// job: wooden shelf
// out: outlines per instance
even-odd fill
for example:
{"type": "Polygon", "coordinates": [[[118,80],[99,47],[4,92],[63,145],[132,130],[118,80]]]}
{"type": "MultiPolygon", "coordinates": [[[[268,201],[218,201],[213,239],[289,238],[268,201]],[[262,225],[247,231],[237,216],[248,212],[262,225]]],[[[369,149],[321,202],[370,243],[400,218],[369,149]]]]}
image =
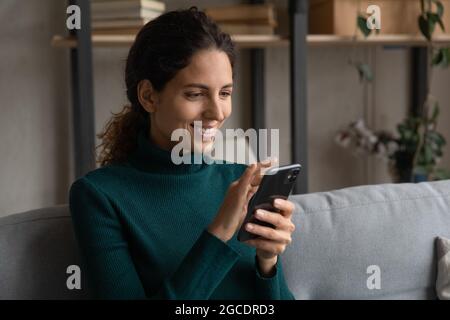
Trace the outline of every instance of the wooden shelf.
{"type": "MultiPolygon", "coordinates": [[[[307,35],[307,43],[312,46],[341,45],[381,45],[404,46],[427,46],[427,43],[421,35],[373,35],[366,39],[361,37],[356,39],[356,42],[353,42],[353,37],[349,36],[325,35],[307,35]]],[[[235,35],[231,37],[239,48],[256,48],[289,46],[289,39],[274,35],[235,35]]],[[[94,35],[92,36],[93,46],[98,47],[123,47],[129,46],[134,42],[135,35],[94,35]]],[[[57,47],[73,48],[77,46],[77,42],[76,38],[71,36],[65,37],[56,34],[52,39],[52,46],[57,47]]],[[[434,42],[439,45],[450,45],[450,34],[440,35],[434,37],[434,42]]]]}
{"type": "MultiPolygon", "coordinates": [[[[356,40],[356,45],[372,45],[419,46],[426,46],[427,43],[424,37],[420,35],[414,35],[401,34],[397,35],[374,35],[370,36],[366,39],[359,37],[356,40]]],[[[324,35],[308,35],[307,40],[308,44],[315,46],[326,45],[350,45],[355,44],[352,36],[324,35]]],[[[443,45],[450,45],[450,34],[446,34],[444,35],[435,36],[433,40],[436,44],[443,45]]]]}
{"type": "MultiPolygon", "coordinates": [[[[238,47],[249,48],[272,47],[285,46],[289,46],[289,40],[276,35],[236,35],[231,37],[238,47]]],[[[98,35],[94,34],[92,37],[92,44],[96,47],[116,47],[131,46],[135,39],[135,35],[98,35]]],[[[72,36],[65,37],[58,35],[54,35],[51,41],[52,46],[57,47],[73,48],[77,46],[77,39],[72,36]]]]}

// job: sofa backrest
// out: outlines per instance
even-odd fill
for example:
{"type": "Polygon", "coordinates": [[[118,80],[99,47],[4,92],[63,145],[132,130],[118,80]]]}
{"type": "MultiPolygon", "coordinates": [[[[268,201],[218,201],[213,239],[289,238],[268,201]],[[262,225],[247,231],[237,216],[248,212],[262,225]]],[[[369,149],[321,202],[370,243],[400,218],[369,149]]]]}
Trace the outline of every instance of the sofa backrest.
{"type": "MultiPolygon", "coordinates": [[[[436,261],[434,242],[436,236],[450,237],[450,180],[412,184],[386,184],[354,187],[326,192],[290,196],[290,200],[296,204],[293,220],[297,227],[291,244],[281,257],[285,276],[289,287],[297,299],[435,299],[436,261]]],[[[81,273],[81,290],[67,288],[67,280],[72,274],[68,266],[80,266],[80,259],[67,204],[8,216],[0,218],[0,299],[82,299],[90,297],[83,275],[81,273]]]]}
{"type": "Polygon", "coordinates": [[[370,185],[353,187],[325,192],[297,195],[291,195],[290,199],[296,206],[293,218],[296,227],[291,244],[282,255],[282,261],[287,283],[297,299],[435,299],[436,264],[435,245],[435,238],[439,236],[450,237],[450,180],[432,182],[370,185]]]}
{"type": "Polygon", "coordinates": [[[67,205],[41,209],[7,216],[0,219],[0,299],[81,299],[89,297],[89,293],[86,289],[85,277],[81,273],[81,289],[73,288],[76,282],[77,271],[69,266],[81,266],[76,242],[72,228],[70,212],[67,205]],[[74,289],[69,290],[67,284],[69,279],[69,287],[74,289]]]}

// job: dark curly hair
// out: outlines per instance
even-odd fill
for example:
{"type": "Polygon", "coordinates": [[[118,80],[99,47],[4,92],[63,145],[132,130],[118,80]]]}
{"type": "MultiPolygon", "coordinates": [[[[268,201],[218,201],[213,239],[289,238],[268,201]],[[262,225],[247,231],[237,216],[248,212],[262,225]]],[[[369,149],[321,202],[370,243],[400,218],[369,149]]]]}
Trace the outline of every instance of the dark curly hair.
{"type": "Polygon", "coordinates": [[[126,91],[127,97],[131,105],[126,105],[119,113],[112,113],[112,116],[101,133],[96,136],[102,141],[96,148],[101,148],[97,161],[102,166],[109,164],[124,162],[136,146],[138,131],[141,125],[151,120],[147,111],[143,108],[138,99],[137,89],[140,81],[145,79],[149,80],[156,91],[162,91],[165,86],[178,72],[189,64],[193,55],[201,50],[213,48],[226,53],[234,70],[235,48],[229,35],[220,31],[216,23],[195,7],[189,9],[168,12],[149,22],[139,31],[127,57],[125,72],[126,91]]]}

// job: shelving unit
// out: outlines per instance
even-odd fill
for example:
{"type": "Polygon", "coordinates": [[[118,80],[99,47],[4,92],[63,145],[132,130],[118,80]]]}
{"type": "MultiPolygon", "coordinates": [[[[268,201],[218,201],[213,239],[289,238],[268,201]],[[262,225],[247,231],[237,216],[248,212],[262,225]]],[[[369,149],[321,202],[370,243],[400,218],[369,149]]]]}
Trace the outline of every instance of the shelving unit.
{"type": "MultiPolygon", "coordinates": [[[[411,81],[412,113],[417,113],[423,103],[425,94],[426,64],[427,59],[426,42],[421,36],[403,35],[372,35],[368,39],[329,35],[308,35],[308,0],[289,0],[290,32],[289,38],[282,38],[278,36],[232,36],[237,46],[242,49],[250,49],[251,56],[252,106],[252,127],[257,129],[266,127],[264,116],[265,112],[264,89],[264,49],[271,47],[288,47],[290,52],[291,70],[290,74],[292,162],[301,163],[304,169],[303,173],[299,177],[293,193],[306,193],[308,184],[307,129],[307,116],[306,63],[308,46],[350,45],[367,46],[374,45],[397,46],[411,47],[411,81]]],[[[51,41],[53,46],[71,49],[72,96],[75,149],[75,168],[77,177],[95,168],[95,144],[93,94],[92,83],[92,47],[128,47],[134,42],[134,35],[92,35],[90,29],[90,8],[88,0],[69,0],[69,4],[78,5],[83,13],[83,29],[75,30],[68,36],[55,35],[51,41]]],[[[435,36],[436,43],[444,45],[450,45],[450,35],[435,36]]],[[[251,0],[250,3],[260,3],[265,1],[259,0],[251,0]]]]}
{"type": "MultiPolygon", "coordinates": [[[[236,45],[240,48],[263,48],[270,47],[289,46],[289,39],[283,38],[279,36],[263,35],[234,35],[232,38],[236,45]]],[[[134,40],[135,35],[97,35],[93,34],[91,39],[93,47],[130,47],[134,40]]],[[[54,47],[77,48],[77,38],[73,36],[64,37],[56,34],[52,39],[51,42],[54,47]]]]}
{"type": "MultiPolygon", "coordinates": [[[[308,44],[313,46],[328,45],[351,45],[355,44],[359,46],[381,45],[404,46],[426,46],[427,43],[423,37],[419,35],[408,35],[375,35],[371,36],[366,39],[359,37],[354,41],[353,37],[349,36],[325,35],[308,35],[307,40],[308,44]]],[[[450,35],[443,35],[434,37],[434,43],[445,45],[450,45],[450,35]]]]}
{"type": "MultiPolygon", "coordinates": [[[[422,36],[404,35],[388,35],[372,36],[366,39],[357,38],[355,42],[352,37],[347,36],[325,35],[307,35],[306,41],[309,46],[349,45],[367,46],[374,45],[399,46],[426,46],[427,44],[422,36]]],[[[235,35],[231,37],[239,48],[257,48],[280,47],[288,47],[290,43],[290,39],[275,35],[273,36],[267,35],[235,35]]],[[[128,47],[134,42],[134,35],[92,35],[92,45],[95,47],[128,47]]],[[[51,41],[52,46],[56,47],[77,48],[77,38],[73,36],[69,36],[65,37],[60,35],[55,35],[51,41]]],[[[434,42],[439,45],[450,45],[450,35],[441,35],[434,38],[434,42]]]]}
{"type": "MultiPolygon", "coordinates": [[[[266,127],[264,117],[265,103],[264,98],[264,49],[270,47],[288,47],[291,43],[291,65],[298,71],[291,74],[291,93],[303,93],[299,94],[292,94],[291,104],[292,132],[292,161],[300,163],[307,169],[306,140],[306,41],[308,0],[289,0],[289,9],[291,18],[290,39],[282,38],[278,36],[246,36],[237,35],[232,37],[238,47],[242,49],[250,49],[252,57],[251,75],[252,83],[252,126],[256,129],[266,127]]],[[[95,168],[95,146],[92,60],[92,47],[120,47],[129,46],[133,43],[134,35],[92,35],[90,24],[90,9],[89,0],[69,0],[68,5],[78,5],[83,13],[83,22],[81,30],[72,30],[69,36],[55,35],[51,41],[52,46],[71,49],[71,67],[75,165],[75,176],[78,177],[95,168]]],[[[294,189],[294,193],[307,193],[307,171],[305,170],[298,180],[294,189]]],[[[257,0],[252,0],[251,3],[260,3],[265,1],[257,0]]]]}

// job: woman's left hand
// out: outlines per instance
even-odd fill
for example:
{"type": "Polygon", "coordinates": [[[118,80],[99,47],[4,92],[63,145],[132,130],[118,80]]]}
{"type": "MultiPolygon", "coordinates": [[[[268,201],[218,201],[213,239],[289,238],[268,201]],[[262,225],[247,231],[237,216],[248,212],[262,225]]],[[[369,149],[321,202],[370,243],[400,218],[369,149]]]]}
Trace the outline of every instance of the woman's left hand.
{"type": "Polygon", "coordinates": [[[291,201],[280,199],[275,199],[273,206],[281,211],[278,213],[261,209],[255,210],[255,216],[258,220],[267,222],[275,226],[274,228],[263,226],[257,224],[247,223],[245,227],[248,232],[261,236],[261,238],[257,238],[244,241],[247,244],[256,248],[256,252],[261,268],[268,270],[275,265],[278,255],[284,252],[286,248],[292,241],[291,235],[295,229],[295,226],[291,220],[295,206],[291,201]]]}

